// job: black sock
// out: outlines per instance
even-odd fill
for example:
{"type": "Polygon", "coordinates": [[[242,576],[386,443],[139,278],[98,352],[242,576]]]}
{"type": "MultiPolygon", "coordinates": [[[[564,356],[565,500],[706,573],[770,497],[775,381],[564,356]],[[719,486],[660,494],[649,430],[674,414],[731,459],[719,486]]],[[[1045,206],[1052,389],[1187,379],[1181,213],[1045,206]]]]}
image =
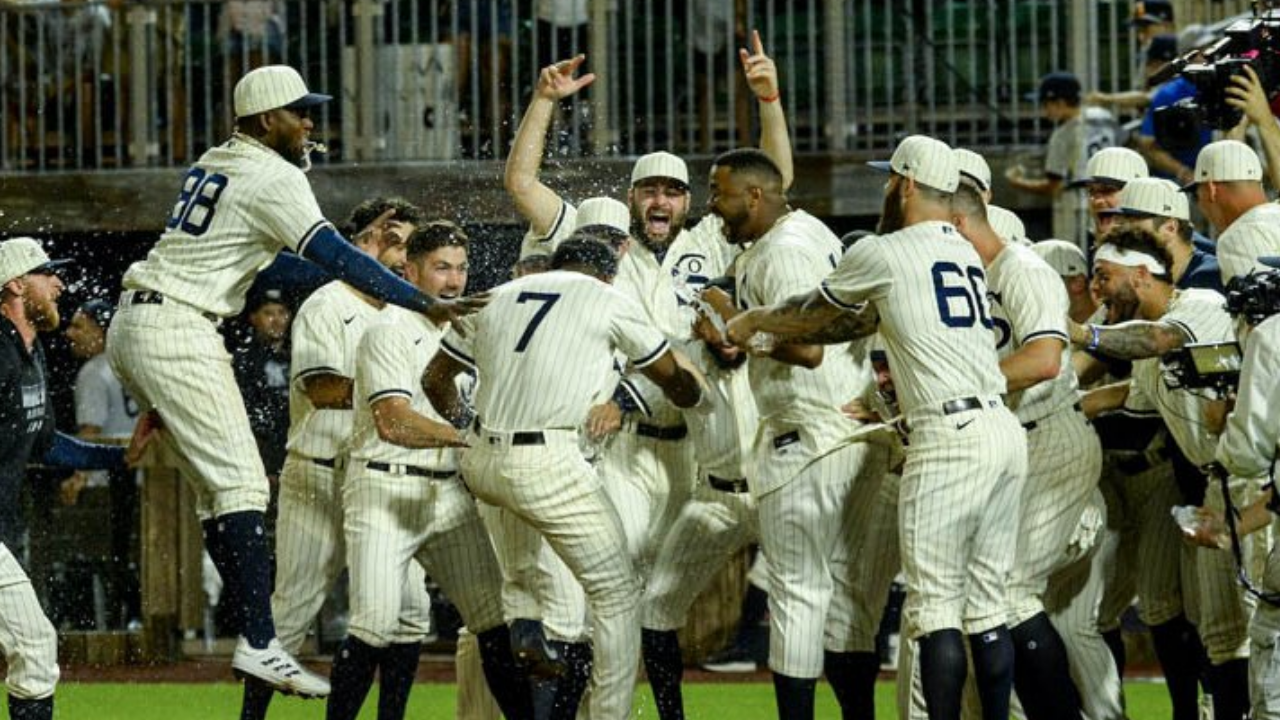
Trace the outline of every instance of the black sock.
{"type": "Polygon", "coordinates": [[[797,678],[791,677],[775,672],[773,676],[775,695],[779,720],[813,720],[814,716],[815,692],[817,679],[797,678]]]}
{"type": "Polygon", "coordinates": [[[768,615],[768,596],[767,591],[749,583],[742,602],[741,614],[737,630],[735,643],[741,647],[745,646],[764,623],[768,615]]]}
{"type": "Polygon", "coordinates": [[[476,634],[482,666],[491,692],[507,720],[533,720],[533,704],[531,683],[527,673],[518,666],[512,651],[509,628],[504,624],[476,634]]]}
{"type": "MultiPolygon", "coordinates": [[[[1004,625],[982,633],[968,636],[975,676],[975,682],[981,705],[983,720],[1007,720],[1009,716],[1010,697],[1015,676],[1014,672],[1016,652],[1010,632],[1004,625]]],[[[1058,692],[1069,692],[1075,697],[1075,688],[1068,674],[1065,682],[1067,689],[1058,692]]],[[[1078,710],[1072,720],[1079,720],[1080,716],[1078,710]]],[[[1078,708],[1078,697],[1075,702],[1078,708]]]]}
{"type": "Polygon", "coordinates": [[[1199,720],[1198,694],[1198,682],[1204,651],[1195,628],[1183,615],[1172,620],[1150,628],[1154,648],[1163,671],[1173,711],[1173,720],[1199,720]]]}
{"type": "Polygon", "coordinates": [[[920,637],[918,657],[922,688],[929,720],[960,720],[962,695],[967,673],[967,659],[961,632],[956,629],[944,629],[920,637]]]}
{"type": "Polygon", "coordinates": [[[593,661],[592,646],[587,642],[571,643],[551,641],[561,653],[566,665],[566,671],[556,682],[555,694],[548,720],[575,720],[584,695],[590,683],[593,661]]]}
{"type": "Polygon", "coordinates": [[[1111,653],[1115,662],[1119,676],[1123,679],[1125,666],[1127,661],[1127,653],[1123,638],[1122,630],[1117,628],[1101,633],[1103,639],[1111,653]]]}
{"type": "Polygon", "coordinates": [[[879,658],[875,652],[834,652],[826,651],[824,655],[824,669],[826,677],[833,690],[842,711],[842,720],[875,720],[875,683],[879,673],[879,658]]]}
{"type": "Polygon", "coordinates": [[[33,700],[21,699],[9,695],[9,716],[11,720],[51,720],[53,716],[54,699],[52,695],[47,697],[33,700]]]}
{"type": "Polygon", "coordinates": [[[647,677],[652,690],[659,718],[663,720],[684,720],[681,686],[683,667],[681,651],[677,631],[642,629],[642,656],[647,677]]]}
{"type": "Polygon", "coordinates": [[[1208,673],[1214,691],[1212,695],[1214,720],[1242,720],[1248,716],[1250,710],[1249,689],[1249,672],[1248,659],[1238,659],[1219,664],[1209,666],[1208,673]]]}
{"type": "Polygon", "coordinates": [[[1063,641],[1045,613],[1041,612],[1010,630],[1014,655],[1014,684],[1029,720],[1079,720],[1081,699],[1070,673],[1069,661],[1063,641]]]}
{"type": "Polygon", "coordinates": [[[421,652],[421,643],[393,643],[384,650],[379,668],[379,679],[378,720],[400,720],[404,719],[407,700],[415,680],[421,652]]]}
{"type": "Polygon", "coordinates": [[[373,683],[375,673],[383,658],[386,650],[372,646],[349,634],[336,653],[331,672],[331,691],[327,703],[326,720],[355,720],[373,683]]]}
{"type": "Polygon", "coordinates": [[[241,720],[265,720],[270,703],[274,694],[273,687],[251,676],[246,676],[244,680],[244,686],[242,699],[241,720]]]}
{"type": "Polygon", "coordinates": [[[271,568],[270,551],[267,541],[263,513],[256,511],[244,511],[223,515],[205,522],[206,547],[223,580],[225,590],[223,602],[232,602],[238,630],[254,648],[261,649],[266,647],[275,634],[270,602],[271,588],[271,568]],[[213,532],[206,526],[210,523],[214,525],[213,532]]]}

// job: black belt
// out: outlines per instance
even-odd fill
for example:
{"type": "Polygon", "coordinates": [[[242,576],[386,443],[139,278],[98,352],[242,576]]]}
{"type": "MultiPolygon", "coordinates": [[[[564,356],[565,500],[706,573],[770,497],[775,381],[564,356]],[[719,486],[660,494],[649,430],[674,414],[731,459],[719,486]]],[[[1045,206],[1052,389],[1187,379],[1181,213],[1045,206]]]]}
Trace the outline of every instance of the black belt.
{"type": "Polygon", "coordinates": [[[727,479],[707,474],[707,483],[714,489],[719,491],[731,493],[741,493],[749,491],[746,479],[727,479]]]}
{"type": "Polygon", "coordinates": [[[671,427],[662,427],[650,425],[642,423],[637,423],[635,427],[635,433],[640,436],[647,437],[659,440],[667,440],[672,441],[684,439],[688,434],[687,427],[683,425],[671,427]]]}
{"type": "Polygon", "coordinates": [[[546,441],[544,433],[540,431],[520,431],[508,433],[501,433],[485,430],[478,416],[474,419],[473,426],[474,430],[479,434],[491,433],[488,438],[489,444],[501,444],[503,436],[509,436],[511,446],[545,445],[546,441]]]}
{"type": "MultiPolygon", "coordinates": [[[[1030,421],[1022,425],[1025,431],[1029,432],[1036,429],[1038,427],[1040,420],[1035,421],[1030,421]]],[[[1073,406],[1073,410],[1077,412],[1082,412],[1082,405],[1080,402],[1076,402],[1073,406]]],[[[1041,420],[1048,419],[1046,418],[1042,418],[1041,420]]]]}
{"type": "Polygon", "coordinates": [[[336,458],[312,458],[311,462],[319,466],[331,469],[336,469],[337,465],[337,461],[336,458]]]}
{"type": "MultiPolygon", "coordinates": [[[[166,301],[166,297],[159,292],[143,290],[133,290],[129,303],[133,305],[146,304],[163,305],[166,301]]],[[[208,312],[198,311],[202,317],[216,324],[221,322],[221,318],[216,314],[208,312]]]]}
{"type": "Polygon", "coordinates": [[[452,478],[457,475],[457,471],[447,471],[435,470],[409,465],[398,465],[394,466],[390,463],[374,462],[367,462],[365,465],[368,469],[376,471],[389,473],[393,471],[393,467],[397,467],[403,470],[404,474],[433,479],[442,480],[452,478]]]}
{"type": "Polygon", "coordinates": [[[983,409],[983,402],[975,397],[967,397],[947,401],[943,403],[942,407],[944,414],[949,415],[955,414],[971,410],[983,409]]]}

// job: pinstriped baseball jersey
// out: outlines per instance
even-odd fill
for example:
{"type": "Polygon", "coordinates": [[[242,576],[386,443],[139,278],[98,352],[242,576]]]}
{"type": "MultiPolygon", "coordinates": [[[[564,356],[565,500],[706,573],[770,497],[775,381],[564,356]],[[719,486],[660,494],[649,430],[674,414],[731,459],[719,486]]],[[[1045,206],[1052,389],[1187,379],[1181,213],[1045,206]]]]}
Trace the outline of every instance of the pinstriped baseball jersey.
{"type": "Polygon", "coordinates": [[[746,368],[731,370],[719,367],[704,347],[690,348],[685,351],[690,358],[700,358],[699,366],[704,372],[712,389],[712,410],[708,413],[690,413],[686,415],[695,456],[701,471],[721,478],[734,479],[747,477],[745,461],[753,442],[758,423],[758,414],[746,368]]]}
{"type": "Polygon", "coordinates": [[[414,465],[442,470],[456,470],[455,451],[451,448],[409,448],[391,444],[379,438],[372,414],[372,406],[381,398],[404,397],[414,412],[442,423],[448,422],[433,409],[422,388],[421,379],[424,369],[439,347],[439,343],[447,328],[438,327],[424,316],[392,305],[380,310],[379,317],[370,323],[359,343],[353,392],[354,416],[350,453],[351,460],[371,460],[414,465]]]}
{"type": "Polygon", "coordinates": [[[305,457],[321,459],[334,458],[344,451],[352,432],[353,413],[350,409],[314,408],[302,382],[311,375],[330,374],[348,378],[355,378],[357,348],[366,326],[379,314],[379,308],[361,298],[354,289],[340,281],[334,281],[318,289],[303,303],[293,323],[291,365],[293,377],[290,387],[290,423],[288,449],[305,457]]]}
{"type": "MultiPolygon", "coordinates": [[[[817,457],[828,451],[855,426],[838,408],[848,398],[860,393],[867,378],[859,375],[848,357],[847,343],[825,348],[824,360],[817,368],[809,369],[759,356],[750,357],[748,373],[761,421],[801,425],[813,436],[816,446],[803,448],[817,457]]],[[[737,269],[738,303],[743,309],[770,305],[809,291],[822,280],[838,262],[843,249],[838,239],[821,221],[802,211],[793,211],[778,220],[775,225],[739,257],[737,269]]],[[[785,474],[772,472],[753,478],[753,491],[758,497],[790,480],[785,474]]]]}
{"type": "MultiPolygon", "coordinates": [[[[1134,362],[1133,381],[1148,395],[1155,398],[1157,408],[1182,451],[1192,463],[1200,467],[1213,461],[1218,439],[1206,429],[1203,410],[1210,401],[1201,391],[1171,390],[1164,381],[1160,361],[1157,357],[1134,362]]],[[[1186,332],[1191,343],[1231,341],[1235,339],[1234,325],[1225,308],[1225,297],[1212,290],[1194,288],[1176,291],[1162,320],[1177,326],[1186,332]]]]}
{"type": "Polygon", "coordinates": [[[834,272],[822,284],[822,293],[835,305],[850,309],[867,300],[879,311],[880,327],[894,375],[895,387],[904,413],[959,397],[1002,394],[1006,385],[1000,371],[990,331],[993,325],[987,305],[986,277],[977,253],[950,223],[925,221],[884,236],[863,238],[846,253],[834,272]]]}
{"type": "Polygon", "coordinates": [[[1217,255],[1224,284],[1234,277],[1247,274],[1255,270],[1270,269],[1256,261],[1260,257],[1280,255],[1280,206],[1273,202],[1265,202],[1251,209],[1242,215],[1223,231],[1217,242],[1217,255]]]}
{"type": "Polygon", "coordinates": [[[163,235],[145,259],[133,264],[123,278],[124,288],[155,291],[205,312],[228,318],[242,311],[245,294],[257,273],[270,264],[281,249],[288,248],[300,251],[317,231],[330,225],[321,212],[307,179],[299,168],[257,141],[236,133],[229,141],[206,152],[187,174],[163,235]]]}
{"type": "Polygon", "coordinates": [[[1276,387],[1276,379],[1280,377],[1280,316],[1272,316],[1254,328],[1246,337],[1244,356],[1241,369],[1241,379],[1235,408],[1229,417],[1216,451],[1217,460],[1232,474],[1242,477],[1255,477],[1267,474],[1272,469],[1277,449],[1276,438],[1280,436],[1280,405],[1272,401],[1276,387]]]}
{"type": "Polygon", "coordinates": [[[635,302],[607,284],[578,272],[553,271],[520,278],[494,289],[490,304],[466,321],[465,338],[455,329],[446,334],[440,348],[455,359],[478,370],[481,375],[475,403],[482,423],[488,429],[513,430],[556,428],[576,429],[583,423],[590,403],[612,370],[614,348],[621,350],[636,367],[642,367],[662,356],[670,347],[635,302]]]}
{"type": "Polygon", "coordinates": [[[1012,354],[1022,346],[1039,338],[1057,338],[1063,340],[1062,363],[1058,378],[1036,385],[1006,399],[1007,403],[1023,423],[1043,418],[1078,401],[1078,384],[1070,359],[1070,345],[1066,327],[1069,304],[1064,285],[1058,274],[1031,249],[1011,244],[1002,251],[986,269],[992,320],[995,328],[998,355],[1002,358],[1012,354]]]}

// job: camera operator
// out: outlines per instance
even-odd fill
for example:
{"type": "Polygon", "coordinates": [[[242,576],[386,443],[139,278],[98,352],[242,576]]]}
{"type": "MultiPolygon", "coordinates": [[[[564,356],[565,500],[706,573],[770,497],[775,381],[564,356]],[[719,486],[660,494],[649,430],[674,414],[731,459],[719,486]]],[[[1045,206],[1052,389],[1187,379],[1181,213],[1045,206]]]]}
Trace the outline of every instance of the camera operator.
{"type": "Polygon", "coordinates": [[[1120,193],[1118,208],[1100,211],[1100,215],[1112,217],[1115,226],[1144,228],[1153,234],[1159,246],[1169,253],[1173,261],[1170,272],[1177,288],[1182,289],[1196,287],[1225,292],[1220,269],[1215,257],[1197,247],[1194,240],[1196,234],[1190,220],[1188,198],[1172,182],[1158,178],[1143,178],[1129,182],[1120,193]]]}
{"type": "Polygon", "coordinates": [[[1217,254],[1224,285],[1233,278],[1261,268],[1257,261],[1258,257],[1280,255],[1280,205],[1269,202],[1262,184],[1262,170],[1257,154],[1246,144],[1233,140],[1223,140],[1206,145],[1197,158],[1194,182],[1183,189],[1194,190],[1199,208],[1218,232],[1217,254]]]}
{"type": "Polygon", "coordinates": [[[1280,126],[1260,80],[1257,74],[1251,66],[1246,66],[1243,73],[1231,77],[1231,86],[1225,90],[1227,104],[1243,112],[1245,120],[1239,127],[1241,133],[1249,125],[1256,127],[1267,163],[1267,175],[1273,190],[1280,190],[1280,126]]]}
{"type": "MultiPolygon", "coordinates": [[[[1216,452],[1216,459],[1233,477],[1273,476],[1253,503],[1243,508],[1236,522],[1237,533],[1242,537],[1271,525],[1274,532],[1280,531],[1275,514],[1278,509],[1273,477],[1280,432],[1280,408],[1273,400],[1274,390],[1280,383],[1280,318],[1273,314],[1259,322],[1259,316],[1249,317],[1249,323],[1257,323],[1244,338],[1244,355],[1235,407],[1229,416],[1216,452]]],[[[1252,713],[1256,720],[1280,718],[1280,657],[1275,656],[1277,641],[1280,637],[1280,607],[1264,602],[1259,603],[1250,626],[1250,662],[1252,713]]],[[[1204,546],[1216,549],[1225,538],[1221,511],[1201,510],[1202,519],[1208,520],[1194,539],[1204,546]]],[[[1268,556],[1263,577],[1263,589],[1272,593],[1280,591],[1280,554],[1274,552],[1268,556]]],[[[1271,257],[1260,260],[1267,265],[1280,268],[1280,258],[1271,257]]],[[[1273,313],[1280,307],[1269,307],[1266,312],[1273,313]]]]}
{"type": "MultiPolygon", "coordinates": [[[[1214,291],[1196,288],[1176,290],[1170,271],[1174,263],[1152,232],[1142,227],[1123,227],[1113,230],[1095,255],[1095,289],[1113,313],[1108,319],[1127,321],[1104,326],[1069,324],[1072,342],[1111,357],[1133,361],[1132,388],[1155,400],[1159,412],[1182,453],[1198,468],[1212,462],[1217,442],[1204,423],[1205,412],[1216,400],[1201,391],[1168,387],[1160,357],[1191,343],[1234,341],[1233,323],[1225,308],[1225,298],[1214,291]]],[[[1219,720],[1239,720],[1247,715],[1248,669],[1247,627],[1252,605],[1233,584],[1234,569],[1231,557],[1198,549],[1193,562],[1197,599],[1198,617],[1192,617],[1210,659],[1209,682],[1213,689],[1214,717],[1219,720]]],[[[1087,412],[1121,407],[1129,394],[1129,383],[1096,389],[1084,397],[1087,412]]],[[[1223,507],[1220,488],[1208,487],[1208,478],[1201,474],[1199,481],[1210,507],[1223,507]]]]}
{"type": "MultiPolygon", "coordinates": [[[[1179,75],[1155,86],[1135,140],[1136,146],[1157,174],[1174,179],[1183,184],[1193,181],[1193,168],[1198,152],[1212,140],[1212,129],[1203,125],[1185,147],[1174,149],[1165,147],[1160,141],[1157,131],[1156,112],[1161,108],[1173,105],[1182,99],[1194,97],[1197,93],[1195,85],[1184,76],[1179,75]]],[[[1171,61],[1177,57],[1177,38],[1173,34],[1155,35],[1146,49],[1146,71],[1149,79],[1155,76],[1171,61]]]]}

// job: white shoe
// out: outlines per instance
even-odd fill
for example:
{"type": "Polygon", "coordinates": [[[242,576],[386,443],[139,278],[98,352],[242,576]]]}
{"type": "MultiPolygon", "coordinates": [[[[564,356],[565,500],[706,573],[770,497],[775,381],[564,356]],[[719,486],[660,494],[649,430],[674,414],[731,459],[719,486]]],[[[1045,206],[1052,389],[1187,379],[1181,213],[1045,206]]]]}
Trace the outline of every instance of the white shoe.
{"type": "Polygon", "coordinates": [[[278,640],[273,638],[266,649],[253,649],[245,638],[240,637],[232,661],[232,669],[238,677],[253,677],[273,687],[279,692],[306,698],[319,698],[329,696],[330,684],[326,679],[302,667],[295,658],[283,649],[278,640]]]}

